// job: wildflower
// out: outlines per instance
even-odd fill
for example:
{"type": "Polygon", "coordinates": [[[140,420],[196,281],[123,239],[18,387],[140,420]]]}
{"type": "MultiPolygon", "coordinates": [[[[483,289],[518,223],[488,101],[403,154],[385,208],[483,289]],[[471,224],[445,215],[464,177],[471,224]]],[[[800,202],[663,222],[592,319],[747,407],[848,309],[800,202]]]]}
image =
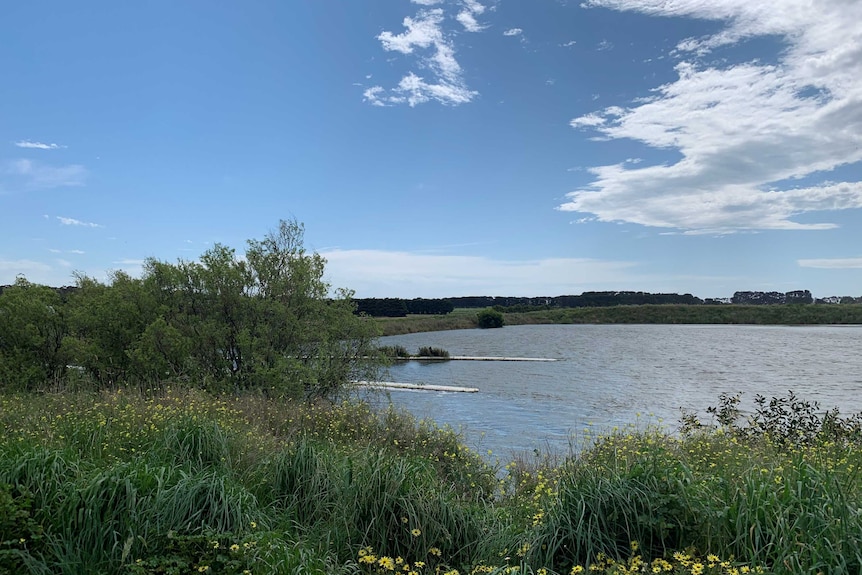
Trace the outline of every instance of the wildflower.
{"type": "Polygon", "coordinates": [[[433,547],[428,550],[429,554],[439,557],[440,557],[442,553],[441,553],[440,549],[436,547],[433,547]]]}
{"type": "Polygon", "coordinates": [[[257,523],[255,521],[251,521],[250,524],[250,525],[252,529],[256,529],[257,527],[257,523]]]}
{"type": "Polygon", "coordinates": [[[638,541],[634,540],[630,542],[630,547],[632,552],[637,552],[639,548],[639,544],[638,541]]]}
{"type": "Polygon", "coordinates": [[[219,542],[217,541],[212,541],[214,542],[211,542],[213,550],[214,549],[218,549],[219,547],[219,542]]]}
{"type": "Polygon", "coordinates": [[[231,552],[235,552],[239,551],[240,547],[238,544],[232,544],[229,549],[230,549],[231,552]]]}
{"type": "Polygon", "coordinates": [[[413,537],[417,537],[421,535],[421,530],[417,528],[411,530],[411,534],[413,537]]]}
{"type": "Polygon", "coordinates": [[[197,571],[201,573],[205,572],[209,570],[209,566],[207,565],[202,565],[197,568],[197,571]]]}
{"type": "Polygon", "coordinates": [[[379,566],[387,570],[394,570],[395,564],[393,558],[386,556],[382,556],[377,562],[379,566]]]}
{"type": "Polygon", "coordinates": [[[570,575],[577,575],[581,573],[583,573],[584,569],[583,566],[579,565],[574,565],[576,566],[573,566],[570,572],[570,575]]]}

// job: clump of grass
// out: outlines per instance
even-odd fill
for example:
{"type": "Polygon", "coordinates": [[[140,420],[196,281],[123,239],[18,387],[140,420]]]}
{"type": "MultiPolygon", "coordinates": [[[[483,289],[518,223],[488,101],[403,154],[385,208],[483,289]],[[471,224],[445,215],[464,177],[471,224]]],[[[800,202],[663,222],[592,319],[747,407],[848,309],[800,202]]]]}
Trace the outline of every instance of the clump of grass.
{"type": "Polygon", "coordinates": [[[449,358],[450,356],[449,352],[445,349],[429,346],[424,346],[419,348],[416,357],[422,358],[426,357],[441,358],[449,358]]]}
{"type": "Polygon", "coordinates": [[[408,359],[412,356],[405,347],[401,345],[395,345],[391,346],[382,346],[378,348],[378,351],[388,358],[393,359],[408,359]]]}

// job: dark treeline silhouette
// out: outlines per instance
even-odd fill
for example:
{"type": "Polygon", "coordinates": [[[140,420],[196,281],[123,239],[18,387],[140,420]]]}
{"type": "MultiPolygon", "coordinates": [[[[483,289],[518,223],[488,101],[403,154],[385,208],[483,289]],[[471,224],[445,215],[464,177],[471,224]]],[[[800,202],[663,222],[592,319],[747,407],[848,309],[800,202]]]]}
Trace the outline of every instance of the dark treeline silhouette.
{"type": "Polygon", "coordinates": [[[376,317],[403,317],[409,314],[427,314],[442,315],[450,313],[455,307],[450,299],[435,299],[417,298],[408,300],[397,298],[368,298],[364,299],[354,299],[357,313],[363,313],[376,317]]]}
{"type": "Polygon", "coordinates": [[[732,304],[757,305],[803,304],[810,304],[815,302],[809,290],[797,290],[784,293],[778,292],[739,291],[735,292],[731,300],[732,304]]]}
{"type": "Polygon", "coordinates": [[[442,299],[426,299],[376,298],[356,299],[357,312],[377,317],[403,317],[409,314],[447,314],[455,308],[481,309],[490,308],[503,312],[514,313],[566,308],[593,307],[607,307],[631,305],[726,305],[730,304],[749,305],[820,304],[843,304],[862,303],[862,298],[846,296],[840,297],[829,297],[815,300],[809,290],[797,290],[786,292],[737,291],[731,298],[701,298],[688,294],[617,291],[585,292],[580,295],[572,295],[528,297],[475,296],[453,297],[442,299]]]}

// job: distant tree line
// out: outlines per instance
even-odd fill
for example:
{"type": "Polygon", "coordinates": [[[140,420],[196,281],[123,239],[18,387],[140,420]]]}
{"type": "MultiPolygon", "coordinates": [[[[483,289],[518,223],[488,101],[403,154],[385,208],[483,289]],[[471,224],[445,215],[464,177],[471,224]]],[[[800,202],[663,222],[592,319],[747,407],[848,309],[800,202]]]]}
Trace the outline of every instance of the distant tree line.
{"type": "Polygon", "coordinates": [[[111,388],[129,383],[149,389],[169,384],[202,387],[215,391],[260,390],[271,394],[294,396],[330,396],[351,379],[368,379],[374,367],[376,324],[355,315],[350,292],[341,290],[332,298],[329,285],[323,281],[325,259],[303,249],[303,226],[295,221],[284,222],[262,240],[250,240],[242,259],[233,249],[217,244],[194,262],[179,260],[176,264],[149,259],[139,280],[117,271],[106,284],[81,274],[74,289],[57,289],[30,283],[23,277],[0,293],[0,390],[26,390],[53,387],[111,388]]]}
{"type": "Polygon", "coordinates": [[[771,305],[825,303],[862,303],[862,297],[856,298],[847,296],[827,298],[815,300],[809,290],[797,290],[786,292],[736,291],[732,298],[700,298],[689,294],[640,292],[636,291],[591,291],[576,295],[528,297],[471,296],[430,299],[373,298],[356,299],[357,312],[376,317],[403,317],[409,314],[425,314],[444,315],[456,308],[492,308],[498,311],[516,313],[567,308],[642,305],[724,305],[728,304],[751,305],[771,305]]]}
{"type": "Polygon", "coordinates": [[[450,299],[435,299],[417,298],[411,299],[389,298],[359,298],[354,300],[356,304],[356,313],[365,314],[376,317],[403,317],[409,314],[423,314],[444,315],[453,311],[455,307],[450,299]]]}
{"type": "Polygon", "coordinates": [[[815,302],[809,290],[797,290],[784,293],[774,291],[770,292],[748,291],[736,291],[731,299],[731,303],[745,305],[770,305],[793,304],[810,304],[815,302]]]}

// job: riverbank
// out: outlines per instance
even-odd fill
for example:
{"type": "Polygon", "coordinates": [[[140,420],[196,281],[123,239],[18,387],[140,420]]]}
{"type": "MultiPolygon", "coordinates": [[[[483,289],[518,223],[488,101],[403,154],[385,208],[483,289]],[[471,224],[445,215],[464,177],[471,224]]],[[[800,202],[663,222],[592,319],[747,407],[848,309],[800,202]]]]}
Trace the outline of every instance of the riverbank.
{"type": "MultiPolygon", "coordinates": [[[[724,324],[757,325],[841,325],[862,324],[862,304],[824,305],[658,305],[646,304],[631,306],[565,308],[518,313],[503,313],[505,325],[554,324],[724,324]]],[[[476,316],[478,309],[458,309],[450,314],[438,316],[417,315],[400,318],[375,318],[384,336],[435,331],[478,328],[476,316]]]]}
{"type": "Polygon", "coordinates": [[[722,433],[689,422],[688,432],[675,438],[654,429],[625,429],[586,439],[579,455],[552,459],[537,453],[534,459],[492,463],[462,445],[456,433],[392,410],[376,413],[362,403],[303,403],[252,395],[219,397],[190,390],[145,396],[123,389],[99,394],[0,394],[0,572],[57,573],[314,573],[338,575],[412,573],[416,575],[502,573],[544,574],[665,572],[679,575],[796,574],[820,565],[842,573],[859,572],[862,522],[855,506],[862,496],[862,435],[852,421],[833,419],[828,427],[795,404],[779,403],[795,417],[767,413],[755,424],[735,425],[731,403],[724,404],[722,433]]]}

